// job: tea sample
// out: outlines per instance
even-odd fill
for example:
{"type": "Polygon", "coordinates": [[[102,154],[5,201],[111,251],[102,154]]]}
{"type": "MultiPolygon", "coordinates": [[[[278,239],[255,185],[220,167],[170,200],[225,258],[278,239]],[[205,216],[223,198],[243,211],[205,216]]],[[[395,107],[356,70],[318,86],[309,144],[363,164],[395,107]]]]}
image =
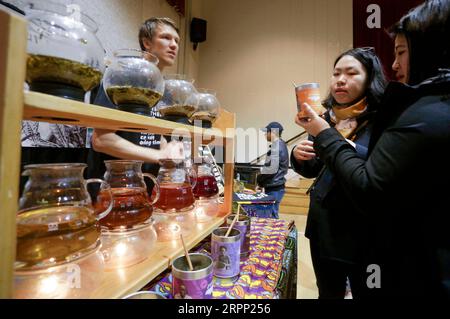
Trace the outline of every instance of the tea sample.
{"type": "Polygon", "coordinates": [[[16,269],[23,269],[37,266],[38,267],[53,265],[63,262],[69,261],[74,258],[95,247],[100,237],[100,227],[91,209],[86,207],[68,206],[57,206],[53,207],[42,208],[19,213],[17,217],[17,240],[16,269]]]}
{"type": "Polygon", "coordinates": [[[186,116],[190,117],[196,109],[197,108],[191,105],[172,105],[170,106],[166,106],[162,107],[159,111],[163,116],[176,115],[186,116]]]}
{"type": "Polygon", "coordinates": [[[216,116],[208,112],[204,111],[198,111],[200,112],[196,112],[191,116],[190,121],[193,122],[194,120],[198,120],[214,122],[216,118],[216,116]]]}
{"type": "MultiPolygon", "coordinates": [[[[109,228],[107,229],[129,228],[147,221],[152,215],[153,211],[148,194],[145,188],[113,188],[111,189],[113,196],[113,207],[111,212],[104,218],[100,220],[100,225],[109,228]]],[[[96,211],[104,211],[110,205],[110,196],[107,190],[102,190],[97,197],[97,202],[95,206],[96,211]]]]}
{"type": "Polygon", "coordinates": [[[195,199],[193,194],[191,185],[189,183],[179,184],[160,184],[160,196],[158,200],[155,204],[154,207],[165,211],[185,211],[193,208],[193,206],[195,199]]]}
{"type": "Polygon", "coordinates": [[[144,88],[135,87],[127,86],[111,86],[106,90],[108,96],[115,105],[133,104],[144,105],[151,107],[155,106],[162,97],[163,96],[159,93],[150,89],[144,88]]]}
{"type": "Polygon", "coordinates": [[[50,82],[59,83],[82,88],[86,92],[99,85],[102,78],[102,72],[88,65],[62,58],[42,55],[28,54],[27,65],[26,81],[30,84],[34,82],[50,82]]]}
{"type": "Polygon", "coordinates": [[[195,198],[209,198],[214,196],[218,194],[219,192],[218,185],[217,187],[217,182],[214,176],[206,175],[202,175],[204,176],[198,176],[197,178],[197,182],[193,190],[195,198]]]}

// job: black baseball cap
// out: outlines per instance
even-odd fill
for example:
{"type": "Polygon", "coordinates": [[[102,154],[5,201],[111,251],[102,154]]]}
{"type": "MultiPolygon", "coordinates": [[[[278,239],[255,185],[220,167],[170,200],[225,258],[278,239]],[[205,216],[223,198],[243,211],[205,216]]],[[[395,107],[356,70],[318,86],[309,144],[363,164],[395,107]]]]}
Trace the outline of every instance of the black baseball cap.
{"type": "Polygon", "coordinates": [[[281,133],[284,129],[282,125],[280,123],[276,122],[270,122],[266,127],[261,129],[263,131],[277,130],[281,133]]]}

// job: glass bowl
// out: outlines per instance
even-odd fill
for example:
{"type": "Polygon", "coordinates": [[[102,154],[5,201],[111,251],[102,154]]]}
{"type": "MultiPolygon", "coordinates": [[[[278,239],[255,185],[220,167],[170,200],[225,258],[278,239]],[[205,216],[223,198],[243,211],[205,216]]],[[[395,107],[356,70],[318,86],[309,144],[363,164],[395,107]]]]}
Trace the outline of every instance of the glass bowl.
{"type": "Polygon", "coordinates": [[[196,219],[195,215],[194,210],[189,211],[181,213],[164,213],[154,212],[153,216],[155,220],[155,228],[158,235],[158,241],[164,241],[179,240],[181,235],[185,237],[191,234],[196,224],[196,219]]]}
{"type": "Polygon", "coordinates": [[[96,35],[98,28],[94,20],[81,12],[76,12],[68,6],[44,0],[19,1],[26,14],[28,21],[28,52],[26,81],[30,86],[30,90],[83,101],[84,94],[99,85],[105,68],[104,63],[104,49],[96,35]]]}
{"type": "Polygon", "coordinates": [[[99,246],[95,250],[82,256],[78,259],[67,263],[52,267],[37,270],[25,271],[15,271],[14,276],[14,290],[13,297],[17,299],[62,299],[87,298],[91,297],[92,293],[102,282],[104,274],[104,260],[99,246]]]}
{"type": "Polygon", "coordinates": [[[114,52],[107,69],[103,78],[103,84],[106,94],[112,103],[117,106],[140,105],[150,108],[154,107],[162,97],[164,90],[164,80],[157,66],[159,61],[157,57],[147,52],[133,49],[121,49],[114,52]]]}
{"type": "Polygon", "coordinates": [[[116,230],[102,229],[102,250],[103,256],[105,260],[105,269],[110,270],[124,268],[141,262],[150,256],[157,240],[157,234],[154,227],[154,222],[151,217],[147,222],[138,225],[131,229],[116,230]]]}

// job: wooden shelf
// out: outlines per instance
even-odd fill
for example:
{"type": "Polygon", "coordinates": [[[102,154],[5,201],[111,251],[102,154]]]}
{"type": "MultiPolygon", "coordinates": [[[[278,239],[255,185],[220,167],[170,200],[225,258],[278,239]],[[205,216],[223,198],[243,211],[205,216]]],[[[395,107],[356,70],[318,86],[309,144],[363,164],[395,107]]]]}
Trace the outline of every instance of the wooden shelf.
{"type": "MultiPolygon", "coordinates": [[[[224,147],[224,165],[225,185],[224,202],[220,207],[219,216],[209,223],[197,224],[194,232],[184,239],[189,249],[193,247],[224,222],[224,217],[231,212],[233,184],[235,135],[235,115],[221,109],[212,129],[205,129],[147,117],[33,92],[23,92],[26,69],[27,23],[23,17],[2,7],[0,13],[0,63],[0,195],[1,202],[0,217],[0,233],[3,239],[0,243],[0,298],[11,298],[13,294],[14,266],[16,246],[16,216],[18,209],[18,198],[20,163],[21,120],[27,120],[76,125],[104,129],[154,133],[164,135],[171,135],[175,129],[179,135],[190,135],[194,144],[200,140],[202,144],[218,144],[224,147]]],[[[151,256],[139,264],[120,270],[106,272],[103,282],[93,293],[92,298],[119,298],[139,290],[167,268],[172,260],[183,253],[181,244],[175,241],[157,243],[151,256]]]]}
{"type": "Polygon", "coordinates": [[[234,115],[222,109],[219,114],[219,118],[214,125],[213,129],[204,129],[196,127],[130,113],[84,103],[40,93],[28,91],[24,93],[24,110],[23,119],[27,120],[74,125],[97,128],[137,132],[145,132],[165,135],[169,135],[175,131],[181,135],[187,135],[201,137],[203,143],[210,143],[217,139],[229,138],[233,139],[235,123],[234,115]]]}
{"type": "MultiPolygon", "coordinates": [[[[95,290],[90,298],[103,299],[120,298],[137,291],[142,288],[162,272],[167,269],[173,259],[184,254],[182,246],[179,240],[164,242],[157,242],[152,253],[147,259],[140,263],[127,268],[116,270],[106,272],[102,285],[95,290]]],[[[218,217],[208,223],[198,224],[192,234],[183,239],[190,250],[192,248],[206,237],[215,229],[224,223],[225,217],[218,217]]]]}

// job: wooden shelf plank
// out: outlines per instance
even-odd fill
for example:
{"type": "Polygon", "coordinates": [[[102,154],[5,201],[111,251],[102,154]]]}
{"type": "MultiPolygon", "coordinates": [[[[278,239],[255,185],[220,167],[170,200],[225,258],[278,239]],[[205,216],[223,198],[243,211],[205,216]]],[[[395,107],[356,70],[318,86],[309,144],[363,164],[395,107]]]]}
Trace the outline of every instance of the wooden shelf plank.
{"type": "Polygon", "coordinates": [[[233,114],[221,109],[221,115],[225,118],[217,121],[220,127],[213,127],[213,129],[205,129],[154,118],[139,115],[75,101],[35,92],[24,91],[25,102],[23,120],[39,121],[105,129],[129,131],[134,132],[143,132],[170,135],[175,131],[180,135],[202,136],[204,143],[218,139],[232,139],[234,134],[234,129],[235,118],[233,114]]]}
{"type": "MultiPolygon", "coordinates": [[[[152,253],[147,259],[140,263],[126,268],[106,272],[101,286],[95,290],[90,298],[103,299],[110,299],[121,298],[129,294],[136,292],[142,288],[158,275],[167,269],[173,259],[185,253],[179,240],[164,242],[157,242],[152,253]]],[[[224,223],[226,217],[218,217],[207,223],[198,223],[193,233],[184,239],[188,249],[192,248],[211,233],[215,229],[224,223]]]]}

